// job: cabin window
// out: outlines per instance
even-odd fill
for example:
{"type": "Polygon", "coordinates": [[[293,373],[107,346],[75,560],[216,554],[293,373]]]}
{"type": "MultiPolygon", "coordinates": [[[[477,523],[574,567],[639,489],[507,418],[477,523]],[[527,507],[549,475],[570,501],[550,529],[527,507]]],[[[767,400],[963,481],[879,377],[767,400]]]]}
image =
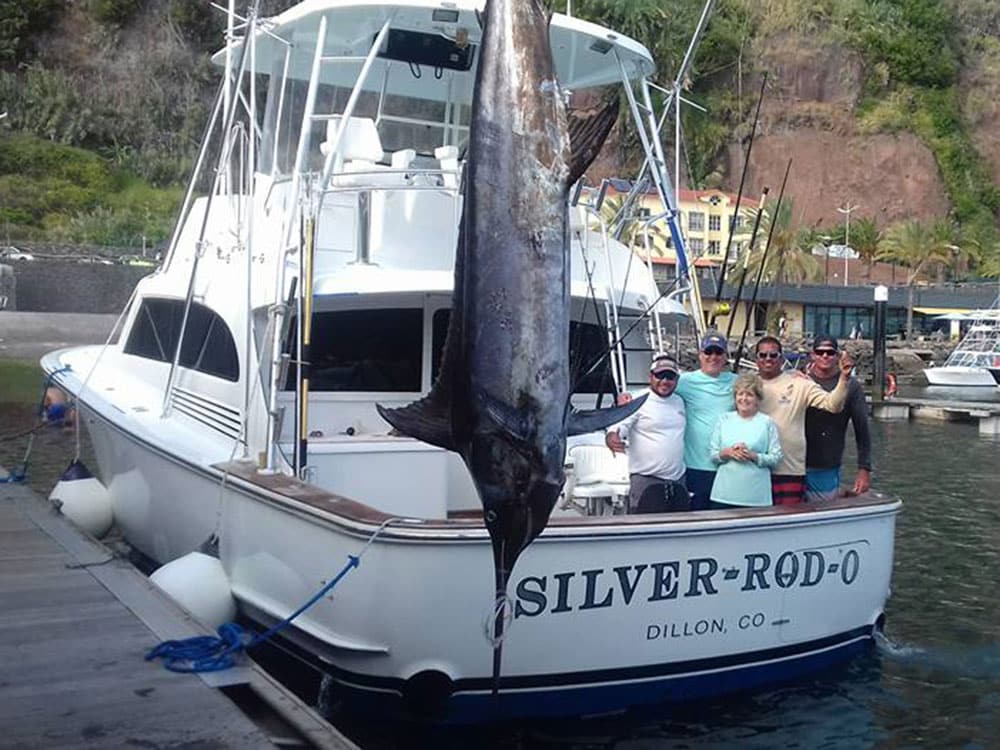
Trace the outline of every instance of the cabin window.
{"type": "MultiPolygon", "coordinates": [[[[333,392],[420,392],[421,386],[423,311],[419,308],[332,311],[314,313],[311,344],[310,390],[333,392]]],[[[296,327],[293,320],[285,352],[294,352],[296,327]]],[[[285,387],[294,390],[296,374],[292,366],[285,387]]]]}
{"type": "MultiPolygon", "coordinates": [[[[208,308],[197,303],[191,303],[179,362],[181,366],[234,382],[239,379],[239,365],[236,347],[229,328],[220,316],[208,308]]],[[[125,346],[124,353],[164,362],[172,362],[183,320],[185,304],[184,300],[148,298],[143,300],[125,346]]]]}
{"type": "MultiPolygon", "coordinates": [[[[614,393],[615,389],[610,367],[610,358],[604,357],[591,373],[583,377],[583,370],[588,368],[608,351],[607,333],[604,329],[594,324],[570,321],[570,347],[569,351],[571,383],[575,393],[614,393]]],[[[444,347],[450,314],[450,309],[439,309],[434,314],[432,320],[432,380],[436,380],[440,369],[440,362],[444,347]]]]}

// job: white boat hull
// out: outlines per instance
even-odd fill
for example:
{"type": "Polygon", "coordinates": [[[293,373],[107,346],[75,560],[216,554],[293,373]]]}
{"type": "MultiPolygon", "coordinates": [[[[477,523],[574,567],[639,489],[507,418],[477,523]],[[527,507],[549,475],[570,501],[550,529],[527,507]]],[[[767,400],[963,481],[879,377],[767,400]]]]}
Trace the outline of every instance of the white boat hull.
{"type": "MultiPolygon", "coordinates": [[[[937,386],[958,386],[997,387],[998,381],[993,371],[987,368],[979,367],[949,366],[935,367],[922,370],[929,384],[937,386]]],[[[1000,370],[995,371],[1000,375],[1000,370]]]]}
{"type": "MultiPolygon", "coordinates": [[[[889,592],[897,501],[847,503],[798,513],[785,510],[594,518],[551,524],[520,560],[509,590],[514,615],[504,640],[500,703],[491,696],[492,647],[486,636],[491,605],[492,558],[488,536],[479,522],[390,522],[367,549],[359,565],[325,598],[301,615],[282,636],[304,648],[336,680],[338,697],[363,710],[466,723],[510,717],[592,714],[743,689],[794,677],[852,655],[871,641],[889,592]]],[[[87,409],[101,474],[111,493],[118,522],[127,538],[161,563],[198,546],[213,530],[220,535],[220,556],[242,613],[266,625],[291,614],[333,578],[376,532],[380,522],[331,512],[329,504],[308,501],[309,487],[282,476],[270,479],[296,491],[276,492],[255,479],[253,469],[233,470],[220,492],[221,471],[156,447],[87,409]]]]}

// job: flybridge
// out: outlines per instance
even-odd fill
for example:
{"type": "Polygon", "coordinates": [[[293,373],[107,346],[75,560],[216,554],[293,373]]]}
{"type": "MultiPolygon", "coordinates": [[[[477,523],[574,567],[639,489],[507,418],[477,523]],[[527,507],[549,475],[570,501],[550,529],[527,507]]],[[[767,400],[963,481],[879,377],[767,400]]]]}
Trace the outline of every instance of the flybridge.
{"type": "MultiPolygon", "coordinates": [[[[486,3],[464,0],[446,5],[430,2],[390,3],[322,0],[299,4],[277,16],[260,22],[252,70],[265,75],[273,75],[283,67],[288,54],[288,76],[300,79],[309,79],[320,18],[326,18],[328,28],[323,54],[344,59],[365,56],[381,27],[388,21],[390,28],[373,69],[371,90],[378,90],[386,68],[394,64],[434,67],[472,78],[476,67],[475,50],[480,42],[481,32],[477,16],[486,3]]],[[[563,88],[576,89],[621,83],[619,60],[630,79],[651,76],[656,68],[647,48],[635,40],[590,22],[556,13],[550,24],[550,41],[558,78],[563,88]]],[[[449,76],[428,74],[402,83],[389,82],[385,92],[442,101],[449,97],[449,76]]],[[[325,68],[322,73],[324,83],[349,86],[357,77],[358,65],[325,68]]],[[[212,58],[220,66],[226,63],[225,49],[212,58]]],[[[245,42],[238,37],[229,48],[233,55],[245,42]]]]}

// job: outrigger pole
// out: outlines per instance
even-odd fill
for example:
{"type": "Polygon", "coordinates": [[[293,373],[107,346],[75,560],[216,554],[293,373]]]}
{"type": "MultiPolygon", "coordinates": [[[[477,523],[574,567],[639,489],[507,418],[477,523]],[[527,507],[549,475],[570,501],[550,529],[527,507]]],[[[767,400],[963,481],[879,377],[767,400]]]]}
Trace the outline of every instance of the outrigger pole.
{"type": "MultiPolygon", "coordinates": [[[[736,224],[740,209],[751,155],[767,80],[767,73],[765,72],[762,77],[760,90],[746,152],[732,220],[730,222],[728,236],[720,272],[717,283],[715,298],[717,303],[710,320],[709,327],[714,329],[719,310],[719,306],[726,276],[729,256],[732,245],[736,224]]],[[[733,302],[730,309],[738,303],[738,297],[733,302]]]]}
{"type": "Polygon", "coordinates": [[[761,196],[753,228],[744,259],[742,272],[736,292],[731,303],[726,333],[727,340],[731,336],[735,315],[735,311],[741,300],[750,258],[755,248],[769,188],[764,186],[761,196]]]}
{"type": "Polygon", "coordinates": [[[757,299],[762,278],[776,225],[782,204],[786,186],[793,160],[789,159],[783,179],[773,218],[770,224],[767,240],[756,276],[753,292],[746,304],[744,328],[740,340],[734,364],[733,371],[737,371],[741,360],[750,322],[750,313],[757,299]]]}

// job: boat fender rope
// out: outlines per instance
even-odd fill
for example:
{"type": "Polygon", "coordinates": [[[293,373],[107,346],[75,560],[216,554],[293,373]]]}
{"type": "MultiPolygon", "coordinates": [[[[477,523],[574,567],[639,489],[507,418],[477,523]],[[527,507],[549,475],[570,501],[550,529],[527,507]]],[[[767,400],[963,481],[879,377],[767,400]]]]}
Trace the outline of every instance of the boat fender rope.
{"type": "Polygon", "coordinates": [[[220,671],[234,666],[239,653],[265,642],[292,623],[296,618],[328,594],[347,574],[360,565],[361,558],[375,540],[389,524],[407,519],[393,517],[381,523],[357,555],[348,555],[348,561],[333,579],[328,582],[306,602],[288,616],[264,632],[251,636],[237,623],[225,623],[217,629],[218,636],[196,636],[186,639],[165,641],[152,649],[145,656],[146,662],[162,657],[165,668],[171,671],[184,673],[220,671]]]}
{"type": "Polygon", "coordinates": [[[58,375],[73,370],[69,364],[48,374],[43,382],[38,407],[36,413],[39,418],[39,422],[29,429],[18,433],[0,437],[0,442],[5,442],[27,436],[29,439],[25,454],[20,467],[10,469],[5,477],[0,478],[0,483],[22,483],[26,481],[29,463],[33,447],[34,434],[48,423],[46,419],[42,418],[45,412],[44,405],[46,391],[51,385],[54,378],[58,375]]]}
{"type": "Polygon", "coordinates": [[[514,610],[513,601],[506,592],[497,592],[493,606],[486,614],[483,624],[485,638],[494,649],[501,645],[509,632],[514,610]],[[500,636],[495,635],[495,622],[501,615],[503,620],[503,630],[500,636]]]}

